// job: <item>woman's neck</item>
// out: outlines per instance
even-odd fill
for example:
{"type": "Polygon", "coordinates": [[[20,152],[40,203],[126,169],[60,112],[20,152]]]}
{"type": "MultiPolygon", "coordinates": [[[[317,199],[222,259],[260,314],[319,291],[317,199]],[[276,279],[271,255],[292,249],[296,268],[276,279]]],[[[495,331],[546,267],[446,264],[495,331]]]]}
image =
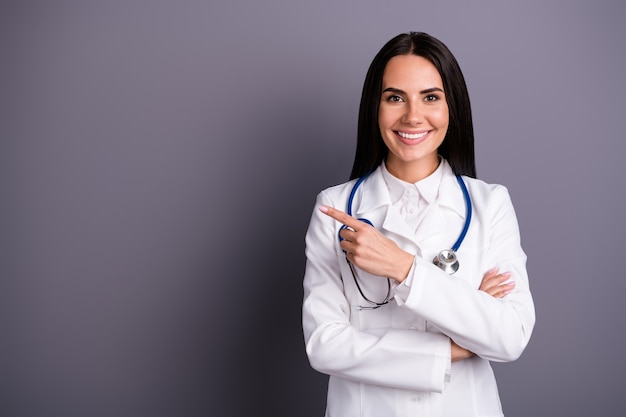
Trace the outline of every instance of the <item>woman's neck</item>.
{"type": "Polygon", "coordinates": [[[414,163],[394,163],[394,161],[385,160],[385,165],[390,174],[408,183],[415,183],[431,175],[438,167],[440,163],[440,159],[437,155],[437,158],[431,161],[417,161],[414,163]]]}

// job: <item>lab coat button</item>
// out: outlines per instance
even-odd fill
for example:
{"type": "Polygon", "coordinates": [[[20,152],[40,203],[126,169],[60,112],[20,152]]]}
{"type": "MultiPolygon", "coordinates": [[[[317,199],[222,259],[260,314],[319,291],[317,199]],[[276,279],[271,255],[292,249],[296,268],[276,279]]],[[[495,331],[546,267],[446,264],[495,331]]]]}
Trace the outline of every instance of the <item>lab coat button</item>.
{"type": "Polygon", "coordinates": [[[410,399],[411,401],[416,403],[420,403],[422,399],[421,395],[417,394],[413,394],[410,399]]]}

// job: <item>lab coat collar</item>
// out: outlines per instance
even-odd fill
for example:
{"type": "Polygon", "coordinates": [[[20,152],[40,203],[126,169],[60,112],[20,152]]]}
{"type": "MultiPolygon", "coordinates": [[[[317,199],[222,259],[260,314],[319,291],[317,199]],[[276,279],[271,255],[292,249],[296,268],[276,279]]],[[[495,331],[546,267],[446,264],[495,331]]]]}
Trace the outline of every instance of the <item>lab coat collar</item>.
{"type": "Polygon", "coordinates": [[[464,195],[454,173],[448,163],[444,159],[445,166],[437,200],[440,206],[445,207],[455,212],[463,219],[466,217],[466,205],[464,195]]]}
{"type": "Polygon", "coordinates": [[[431,204],[437,197],[443,173],[443,160],[441,156],[438,165],[435,171],[427,177],[420,180],[414,183],[409,183],[392,175],[387,168],[384,161],[380,165],[381,171],[389,190],[391,201],[394,205],[406,195],[408,189],[412,189],[417,191],[418,197],[413,198],[420,198],[428,204],[431,204]]]}
{"type": "Polygon", "coordinates": [[[353,213],[356,217],[369,219],[375,226],[415,243],[419,246],[432,236],[442,232],[446,226],[443,215],[442,210],[451,210],[464,220],[466,208],[463,194],[452,170],[447,161],[443,160],[443,173],[436,200],[431,204],[425,217],[421,222],[417,230],[413,230],[407,224],[404,218],[395,210],[391,208],[392,204],[388,189],[382,173],[381,165],[364,181],[355,197],[353,213]]]}

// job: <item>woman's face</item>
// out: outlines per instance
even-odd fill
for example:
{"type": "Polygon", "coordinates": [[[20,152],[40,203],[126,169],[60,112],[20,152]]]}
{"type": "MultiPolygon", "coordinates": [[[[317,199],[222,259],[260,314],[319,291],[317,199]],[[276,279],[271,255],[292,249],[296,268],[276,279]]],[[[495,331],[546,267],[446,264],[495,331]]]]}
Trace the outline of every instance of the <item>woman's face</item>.
{"type": "Polygon", "coordinates": [[[448,108],[440,74],[430,61],[422,57],[414,55],[398,55],[389,60],[383,74],[381,99],[379,109],[378,120],[382,138],[389,151],[386,161],[387,168],[393,175],[408,182],[415,182],[428,176],[437,168],[439,161],[437,151],[444,139],[448,128],[449,119],[448,108]]]}

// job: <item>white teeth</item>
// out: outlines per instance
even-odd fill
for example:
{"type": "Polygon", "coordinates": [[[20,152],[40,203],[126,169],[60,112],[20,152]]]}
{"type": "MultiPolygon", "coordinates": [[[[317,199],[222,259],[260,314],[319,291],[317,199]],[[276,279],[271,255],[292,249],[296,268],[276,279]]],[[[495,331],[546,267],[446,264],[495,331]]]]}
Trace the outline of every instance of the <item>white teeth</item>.
{"type": "Polygon", "coordinates": [[[415,134],[410,134],[398,131],[397,133],[402,137],[406,139],[419,139],[425,136],[428,132],[424,132],[415,134]]]}

